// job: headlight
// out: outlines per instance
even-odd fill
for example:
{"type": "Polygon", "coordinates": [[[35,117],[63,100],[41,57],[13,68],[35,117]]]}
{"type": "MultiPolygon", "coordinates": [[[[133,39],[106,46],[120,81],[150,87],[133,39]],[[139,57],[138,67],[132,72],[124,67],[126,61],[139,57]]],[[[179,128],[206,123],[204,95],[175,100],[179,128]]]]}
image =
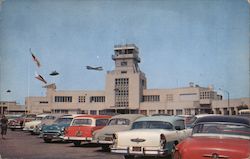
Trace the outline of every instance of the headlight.
{"type": "Polygon", "coordinates": [[[61,132],[64,132],[65,128],[66,127],[62,127],[61,130],[61,132]]]}

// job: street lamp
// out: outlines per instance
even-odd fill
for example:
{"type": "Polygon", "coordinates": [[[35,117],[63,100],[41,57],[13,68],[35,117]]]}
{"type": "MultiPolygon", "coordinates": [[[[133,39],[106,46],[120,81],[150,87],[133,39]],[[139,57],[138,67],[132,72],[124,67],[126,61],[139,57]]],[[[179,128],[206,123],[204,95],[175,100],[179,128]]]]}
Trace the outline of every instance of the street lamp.
{"type": "MultiPolygon", "coordinates": [[[[7,111],[9,115],[9,102],[11,101],[6,101],[8,102],[7,105],[7,111]]],[[[11,93],[11,90],[8,90],[5,92],[10,93],[11,93]]],[[[8,97],[8,99],[9,99],[9,98],[8,97]]]]}
{"type": "Polygon", "coordinates": [[[219,90],[220,90],[226,93],[228,97],[227,100],[228,114],[229,116],[229,112],[230,100],[230,95],[229,91],[219,88],[219,90]]]}

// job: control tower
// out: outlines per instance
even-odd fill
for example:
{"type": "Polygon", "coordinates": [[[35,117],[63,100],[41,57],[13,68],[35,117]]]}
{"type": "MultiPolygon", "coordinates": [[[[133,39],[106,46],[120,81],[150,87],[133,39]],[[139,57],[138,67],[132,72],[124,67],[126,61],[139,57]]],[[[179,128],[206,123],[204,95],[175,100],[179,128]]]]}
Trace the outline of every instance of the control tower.
{"type": "Polygon", "coordinates": [[[114,60],[115,64],[115,69],[107,73],[106,80],[106,89],[105,95],[107,100],[106,101],[107,107],[108,107],[118,113],[133,113],[138,111],[140,107],[140,102],[142,98],[142,93],[143,89],[146,89],[146,78],[144,73],[140,71],[139,65],[138,65],[141,61],[139,57],[139,51],[138,47],[134,44],[127,44],[123,45],[114,45],[114,55],[112,55],[112,59],[114,60]]]}

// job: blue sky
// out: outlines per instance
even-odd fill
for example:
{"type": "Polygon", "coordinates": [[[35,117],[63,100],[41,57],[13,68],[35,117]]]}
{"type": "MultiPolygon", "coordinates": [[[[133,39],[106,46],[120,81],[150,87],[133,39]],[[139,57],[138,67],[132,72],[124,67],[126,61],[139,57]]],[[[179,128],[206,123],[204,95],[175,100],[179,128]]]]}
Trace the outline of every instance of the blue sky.
{"type": "MultiPolygon", "coordinates": [[[[115,44],[135,43],[139,48],[141,60],[140,68],[146,75],[148,82],[148,88],[169,88],[186,87],[191,82],[206,87],[212,84],[217,91],[220,87],[230,92],[231,98],[250,97],[249,56],[249,3],[245,0],[140,0],[136,1],[132,0],[52,0],[0,0],[0,100],[15,100],[19,103],[24,103],[24,98],[28,96],[42,96],[46,94],[42,83],[33,77],[36,70],[41,75],[50,83],[56,82],[58,90],[104,90],[106,71],[114,69],[114,63],[111,58],[115,44]],[[42,66],[38,69],[33,61],[29,52],[30,47],[38,58],[42,66]],[[103,66],[105,70],[101,72],[97,71],[90,71],[85,69],[85,65],[103,66]],[[57,70],[61,75],[54,77],[49,75],[53,70],[57,70]],[[9,88],[12,93],[6,93],[9,88]]],[[[225,94],[219,91],[220,94],[225,94]]]]}

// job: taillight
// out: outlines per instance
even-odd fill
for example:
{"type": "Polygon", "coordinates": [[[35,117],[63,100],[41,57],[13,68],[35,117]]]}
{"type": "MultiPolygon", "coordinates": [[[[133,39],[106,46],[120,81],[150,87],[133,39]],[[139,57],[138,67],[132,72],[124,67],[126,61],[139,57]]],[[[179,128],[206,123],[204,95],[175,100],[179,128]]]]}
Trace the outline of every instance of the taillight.
{"type": "Polygon", "coordinates": [[[161,148],[164,148],[166,144],[166,139],[165,135],[161,134],[160,137],[160,144],[161,148]]]}
{"type": "Polygon", "coordinates": [[[113,136],[113,145],[116,145],[117,144],[118,136],[115,134],[111,135],[113,136]]]}
{"type": "Polygon", "coordinates": [[[173,158],[174,156],[174,159],[181,159],[181,155],[177,148],[176,147],[174,154],[173,158]]]}
{"type": "Polygon", "coordinates": [[[64,130],[64,133],[65,135],[68,134],[68,129],[70,128],[66,127],[64,130]]]}

